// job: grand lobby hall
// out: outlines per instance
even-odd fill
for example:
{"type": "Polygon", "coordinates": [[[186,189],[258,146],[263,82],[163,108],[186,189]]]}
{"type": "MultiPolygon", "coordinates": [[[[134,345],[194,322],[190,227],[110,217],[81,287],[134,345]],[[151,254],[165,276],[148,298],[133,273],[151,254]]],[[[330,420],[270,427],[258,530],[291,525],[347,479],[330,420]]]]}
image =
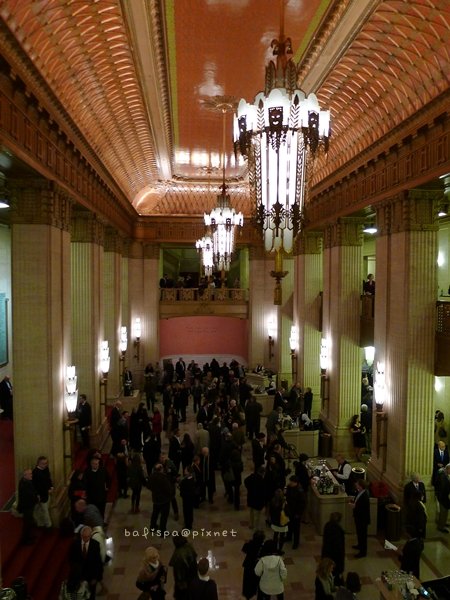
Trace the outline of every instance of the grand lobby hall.
{"type": "MultiPolygon", "coordinates": [[[[447,444],[450,421],[450,2],[437,0],[0,0],[0,449],[10,447],[8,460],[0,466],[0,526],[8,519],[21,473],[41,455],[48,456],[54,483],[50,512],[56,525],[68,514],[67,482],[78,459],[77,401],[83,393],[91,407],[90,444],[108,454],[110,440],[107,416],[116,399],[144,399],[150,367],[166,369],[177,362],[238,361],[249,372],[262,370],[253,390],[269,415],[270,401],[265,392],[270,379],[287,394],[295,383],[312,394],[311,417],[321,434],[306,442],[303,433],[291,433],[296,449],[334,461],[339,453],[355,461],[349,422],[362,411],[371,431],[361,466],[373,489],[381,489],[403,509],[403,486],[418,471],[427,489],[428,531],[423,562],[424,579],[448,575],[449,536],[435,528],[436,510],[432,480],[435,443],[447,444]]],[[[249,534],[246,511],[232,512],[219,491],[216,504],[199,509],[198,520],[203,526],[237,527],[237,539],[196,541],[200,553],[212,549],[219,567],[214,574],[224,598],[238,595],[242,544],[249,534]]],[[[104,578],[111,598],[131,598],[136,565],[147,540],[122,537],[123,528],[148,521],[150,496],[146,491],[143,513],[136,519],[121,498],[113,508],[110,529],[114,543],[114,557],[104,578]]],[[[286,551],[288,571],[287,598],[313,596],[313,574],[322,541],[311,517],[298,552],[286,551]]],[[[347,563],[364,577],[364,600],[377,597],[372,583],[393,560],[380,532],[369,541],[369,558],[347,563]]],[[[7,581],[15,553],[0,530],[3,580],[7,581]]],[[[27,555],[19,554],[13,571],[28,570],[27,555]]],[[[171,544],[162,542],[162,557],[167,560],[171,544]]],[[[35,561],[30,577],[37,580],[40,568],[35,561]]]]}

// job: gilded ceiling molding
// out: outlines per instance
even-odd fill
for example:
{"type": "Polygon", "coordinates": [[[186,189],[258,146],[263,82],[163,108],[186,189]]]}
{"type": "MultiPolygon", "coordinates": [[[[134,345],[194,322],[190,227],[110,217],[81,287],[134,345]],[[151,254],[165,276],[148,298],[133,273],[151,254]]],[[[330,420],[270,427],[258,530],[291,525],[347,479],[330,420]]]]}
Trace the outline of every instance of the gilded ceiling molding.
{"type": "Polygon", "coordinates": [[[355,218],[338,218],[336,222],[328,225],[325,229],[323,241],[324,245],[324,248],[329,248],[341,246],[362,246],[364,237],[363,234],[363,223],[361,219],[355,218]]]}
{"type": "Polygon", "coordinates": [[[69,232],[70,227],[73,202],[65,190],[61,188],[54,182],[39,178],[31,179],[23,180],[8,179],[8,189],[10,194],[11,206],[11,224],[45,224],[69,232]]]}
{"type": "Polygon", "coordinates": [[[91,243],[104,246],[105,238],[105,225],[98,219],[96,215],[87,211],[75,211],[72,217],[70,232],[71,232],[71,242],[80,243],[91,243]]]}
{"type": "Polygon", "coordinates": [[[388,201],[384,202],[377,210],[377,221],[378,235],[388,235],[401,232],[410,231],[437,231],[439,227],[436,217],[439,205],[443,197],[443,192],[436,190],[423,190],[415,189],[408,192],[402,192],[394,196],[388,201]]]}

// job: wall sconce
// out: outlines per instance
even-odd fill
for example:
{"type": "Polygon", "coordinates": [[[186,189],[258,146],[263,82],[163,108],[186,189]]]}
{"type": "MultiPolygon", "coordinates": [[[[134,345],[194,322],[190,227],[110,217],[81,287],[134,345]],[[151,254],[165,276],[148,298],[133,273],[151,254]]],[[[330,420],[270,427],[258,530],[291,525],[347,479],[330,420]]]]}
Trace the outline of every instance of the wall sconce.
{"type": "Polygon", "coordinates": [[[328,343],[326,339],[322,337],[321,341],[320,358],[320,366],[321,372],[323,375],[327,373],[326,372],[328,367],[328,343]]]}
{"type": "Polygon", "coordinates": [[[271,317],[268,322],[267,326],[268,330],[268,334],[269,356],[269,362],[274,356],[274,350],[273,352],[274,344],[274,340],[276,332],[276,328],[274,319],[271,317]]]}
{"type": "Polygon", "coordinates": [[[320,358],[321,380],[320,381],[320,394],[322,402],[322,409],[325,413],[325,408],[328,417],[329,409],[329,376],[327,375],[328,363],[328,344],[327,339],[323,338],[321,339],[320,358]]]}
{"type": "Polygon", "coordinates": [[[373,365],[375,353],[375,348],[372,346],[366,346],[368,347],[364,347],[365,359],[368,366],[370,367],[373,365]]]}
{"type": "Polygon", "coordinates": [[[102,375],[100,381],[100,393],[102,388],[104,389],[103,400],[102,399],[102,392],[100,394],[101,400],[101,405],[106,407],[107,401],[107,387],[108,377],[110,366],[110,360],[109,345],[107,340],[101,342],[100,355],[100,367],[102,375]]]}
{"type": "Polygon", "coordinates": [[[139,363],[140,357],[140,340],[142,331],[141,326],[141,320],[138,316],[134,322],[134,335],[135,339],[134,341],[135,353],[134,357],[139,363]]]}
{"type": "Polygon", "coordinates": [[[384,363],[378,361],[376,367],[374,381],[374,396],[376,404],[376,410],[379,412],[383,412],[386,395],[385,371],[385,367],[384,363]]]}
{"type": "Polygon", "coordinates": [[[297,368],[296,370],[297,362],[296,364],[297,359],[297,355],[296,351],[298,347],[299,341],[299,337],[298,328],[293,325],[291,329],[289,340],[290,351],[291,359],[291,368],[293,380],[296,380],[297,376],[297,368]]]}
{"type": "Polygon", "coordinates": [[[127,328],[126,326],[122,326],[120,332],[120,336],[119,349],[121,353],[120,361],[124,361],[125,359],[125,354],[127,350],[128,345],[127,334],[127,328]]]}
{"type": "Polygon", "coordinates": [[[77,408],[78,395],[77,384],[76,367],[72,365],[66,367],[65,390],[65,404],[69,415],[75,413],[77,408]]]}

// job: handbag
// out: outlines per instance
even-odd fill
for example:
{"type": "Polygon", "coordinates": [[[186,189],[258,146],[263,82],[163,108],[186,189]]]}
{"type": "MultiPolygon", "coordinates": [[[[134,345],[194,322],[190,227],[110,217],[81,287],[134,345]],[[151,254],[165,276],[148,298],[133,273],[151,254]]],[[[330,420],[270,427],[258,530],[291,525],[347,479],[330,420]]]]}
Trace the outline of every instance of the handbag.
{"type": "Polygon", "coordinates": [[[288,525],[288,524],[290,520],[288,516],[286,514],[284,510],[285,509],[282,509],[280,515],[280,524],[282,527],[288,525]]]}

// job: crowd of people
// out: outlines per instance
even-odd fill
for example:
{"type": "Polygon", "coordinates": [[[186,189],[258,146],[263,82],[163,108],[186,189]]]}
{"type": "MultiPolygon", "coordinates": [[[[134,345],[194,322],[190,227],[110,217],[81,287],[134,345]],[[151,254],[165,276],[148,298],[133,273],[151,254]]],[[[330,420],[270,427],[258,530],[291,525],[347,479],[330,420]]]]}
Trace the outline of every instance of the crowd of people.
{"type": "MultiPolygon", "coordinates": [[[[305,428],[311,427],[312,391],[295,383],[288,392],[274,388],[273,409],[267,417],[265,431],[261,427],[261,405],[254,397],[242,366],[235,361],[220,365],[214,358],[201,369],[193,360],[188,366],[181,357],[177,362],[166,361],[163,368],[147,364],[145,384],[146,402],[141,402],[129,412],[116,400],[109,414],[111,449],[119,497],[130,498],[130,513],[139,513],[142,488],[147,486],[152,496],[151,529],[167,531],[169,513],[187,529],[195,528],[197,511],[206,503],[214,504],[218,477],[222,480],[227,501],[234,510],[241,510],[242,486],[246,488],[246,502],[253,536],[244,546],[242,594],[249,599],[256,595],[261,600],[274,596],[282,600],[287,570],[283,558],[286,542],[296,550],[301,542],[301,523],[306,522],[311,476],[307,454],[301,454],[291,468],[285,457],[286,446],[282,433],[286,414],[300,417],[299,424],[305,428]],[[248,446],[253,465],[250,473],[244,474],[243,448],[248,446]],[[189,417],[195,419],[195,432],[192,436],[181,428],[189,417]]],[[[103,577],[103,569],[109,558],[106,551],[105,508],[111,480],[101,451],[90,448],[91,409],[85,396],[81,395],[77,413],[81,444],[86,448],[86,466],[72,474],[68,491],[71,504],[71,519],[78,534],[70,553],[70,574],[61,591],[61,598],[95,598],[103,577]]],[[[359,576],[353,572],[345,573],[345,539],[340,513],[332,513],[323,531],[322,556],[317,568],[315,584],[317,600],[355,598],[360,588],[359,576]]],[[[19,485],[18,510],[23,516],[22,543],[33,543],[35,526],[52,527],[48,505],[53,488],[47,457],[39,456],[35,468],[25,470],[19,485]]],[[[198,558],[192,543],[179,536],[174,536],[174,552],[168,566],[173,568],[176,600],[202,597],[217,599],[217,586],[208,576],[209,561],[204,557],[198,558]]],[[[419,566],[427,522],[425,486],[415,472],[404,490],[405,522],[408,538],[400,558],[402,567],[419,577],[419,566]]],[[[364,479],[353,480],[351,465],[339,454],[335,475],[353,499],[353,514],[357,533],[356,558],[367,557],[367,533],[370,520],[369,487],[364,479]]],[[[441,438],[444,430],[443,419],[437,413],[436,420],[440,438],[435,447],[433,479],[440,508],[439,516],[440,530],[446,532],[450,486],[450,466],[447,446],[441,438]]],[[[148,547],[136,583],[146,598],[163,599],[168,568],[161,563],[157,548],[148,547]]],[[[350,428],[356,450],[366,447],[362,414],[353,418],[350,428]]]]}

